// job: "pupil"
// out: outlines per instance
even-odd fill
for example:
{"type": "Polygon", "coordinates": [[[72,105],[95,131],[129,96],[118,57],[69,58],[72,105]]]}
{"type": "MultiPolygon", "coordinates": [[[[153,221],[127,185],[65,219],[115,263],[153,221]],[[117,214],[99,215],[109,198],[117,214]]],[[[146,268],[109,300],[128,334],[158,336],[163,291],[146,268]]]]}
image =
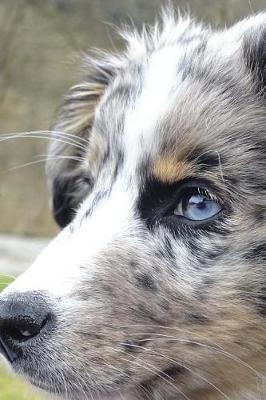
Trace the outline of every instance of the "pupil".
{"type": "Polygon", "coordinates": [[[201,210],[206,208],[206,204],[205,200],[202,200],[202,201],[196,204],[197,208],[201,210]]]}
{"type": "Polygon", "coordinates": [[[197,209],[201,210],[205,208],[206,208],[206,198],[202,197],[204,196],[193,196],[189,199],[188,204],[188,208],[196,206],[197,208],[197,209]]]}

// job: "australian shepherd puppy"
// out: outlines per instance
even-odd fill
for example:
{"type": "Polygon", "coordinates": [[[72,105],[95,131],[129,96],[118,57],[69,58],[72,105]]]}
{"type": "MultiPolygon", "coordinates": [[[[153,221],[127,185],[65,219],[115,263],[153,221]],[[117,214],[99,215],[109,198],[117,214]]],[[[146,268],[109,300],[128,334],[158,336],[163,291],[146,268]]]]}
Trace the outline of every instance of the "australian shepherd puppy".
{"type": "Polygon", "coordinates": [[[28,270],[3,292],[0,298],[0,335],[1,351],[14,370],[34,385],[62,399],[131,400],[261,400],[266,398],[266,101],[266,14],[262,13],[246,19],[227,29],[214,30],[187,17],[177,16],[169,9],[153,27],[122,32],[127,48],[119,54],[104,54],[86,60],[86,72],[83,82],[72,88],[66,97],[53,127],[47,170],[56,221],[63,229],[28,270]]]}

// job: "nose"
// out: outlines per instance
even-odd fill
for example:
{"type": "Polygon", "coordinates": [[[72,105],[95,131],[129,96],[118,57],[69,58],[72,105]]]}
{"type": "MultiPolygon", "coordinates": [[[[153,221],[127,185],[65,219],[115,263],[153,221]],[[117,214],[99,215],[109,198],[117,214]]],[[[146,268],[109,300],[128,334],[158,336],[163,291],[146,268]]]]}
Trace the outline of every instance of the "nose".
{"type": "Polygon", "coordinates": [[[0,300],[0,351],[11,363],[21,356],[23,352],[29,345],[32,341],[33,338],[40,336],[51,317],[51,312],[46,298],[43,294],[36,292],[30,292],[22,294],[9,294],[0,300]]]}

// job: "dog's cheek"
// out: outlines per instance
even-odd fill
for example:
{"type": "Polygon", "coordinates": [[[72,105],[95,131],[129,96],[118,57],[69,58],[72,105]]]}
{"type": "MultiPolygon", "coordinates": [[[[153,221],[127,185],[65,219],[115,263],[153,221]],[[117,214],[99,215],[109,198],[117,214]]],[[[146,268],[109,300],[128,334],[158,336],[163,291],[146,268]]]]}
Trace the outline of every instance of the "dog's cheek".
{"type": "MultiPolygon", "coordinates": [[[[178,355],[178,360],[185,361],[198,370],[204,364],[207,373],[217,372],[217,377],[221,368],[225,368],[225,361],[230,364],[223,354],[213,351],[214,346],[220,346],[228,353],[232,352],[245,360],[253,352],[252,344],[260,344],[263,328],[259,328],[259,319],[249,302],[238,297],[240,290],[236,281],[232,279],[232,269],[216,265],[207,271],[198,269],[193,275],[189,259],[185,259],[173,269],[165,262],[162,266],[162,259],[153,251],[153,260],[147,257],[146,250],[142,249],[140,259],[136,250],[125,246],[122,254],[108,248],[108,254],[102,253],[95,262],[102,267],[94,269],[93,274],[84,275],[81,282],[73,290],[68,300],[69,307],[64,313],[61,325],[62,331],[58,341],[58,354],[62,354],[64,348],[62,369],[67,365],[73,365],[74,359],[75,369],[81,378],[85,379],[88,372],[99,386],[113,385],[131,382],[142,382],[154,375],[147,370],[148,364],[158,369],[166,370],[169,366],[169,360],[178,355]],[[212,371],[208,370],[208,365],[212,365],[212,371]],[[250,344],[250,336],[254,338],[250,344]],[[187,275],[184,280],[185,270],[187,275]]],[[[182,377],[185,381],[186,373],[181,370],[182,377]]],[[[245,273],[242,265],[241,272],[245,273]]]]}

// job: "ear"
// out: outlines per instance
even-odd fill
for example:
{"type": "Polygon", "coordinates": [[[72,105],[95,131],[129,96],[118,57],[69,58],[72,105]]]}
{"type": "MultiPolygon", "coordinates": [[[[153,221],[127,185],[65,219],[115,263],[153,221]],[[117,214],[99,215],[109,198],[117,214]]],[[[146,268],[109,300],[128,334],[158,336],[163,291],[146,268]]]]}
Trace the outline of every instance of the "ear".
{"type": "Polygon", "coordinates": [[[91,60],[87,63],[88,75],[84,83],[74,86],[65,98],[52,127],[52,132],[46,166],[46,170],[48,178],[48,183],[51,193],[52,200],[51,200],[54,217],[59,226],[63,227],[70,223],[78,206],[89,192],[92,184],[89,171],[85,170],[85,163],[81,161],[86,152],[89,145],[90,134],[94,121],[95,110],[101,98],[114,76],[116,68],[113,62],[91,60]]]}
{"type": "Polygon", "coordinates": [[[243,45],[245,62],[252,75],[253,80],[255,85],[254,87],[256,92],[261,96],[265,97],[266,91],[266,13],[261,13],[257,15],[252,17],[251,17],[236,25],[240,27],[242,23],[243,35],[243,45]]]}

